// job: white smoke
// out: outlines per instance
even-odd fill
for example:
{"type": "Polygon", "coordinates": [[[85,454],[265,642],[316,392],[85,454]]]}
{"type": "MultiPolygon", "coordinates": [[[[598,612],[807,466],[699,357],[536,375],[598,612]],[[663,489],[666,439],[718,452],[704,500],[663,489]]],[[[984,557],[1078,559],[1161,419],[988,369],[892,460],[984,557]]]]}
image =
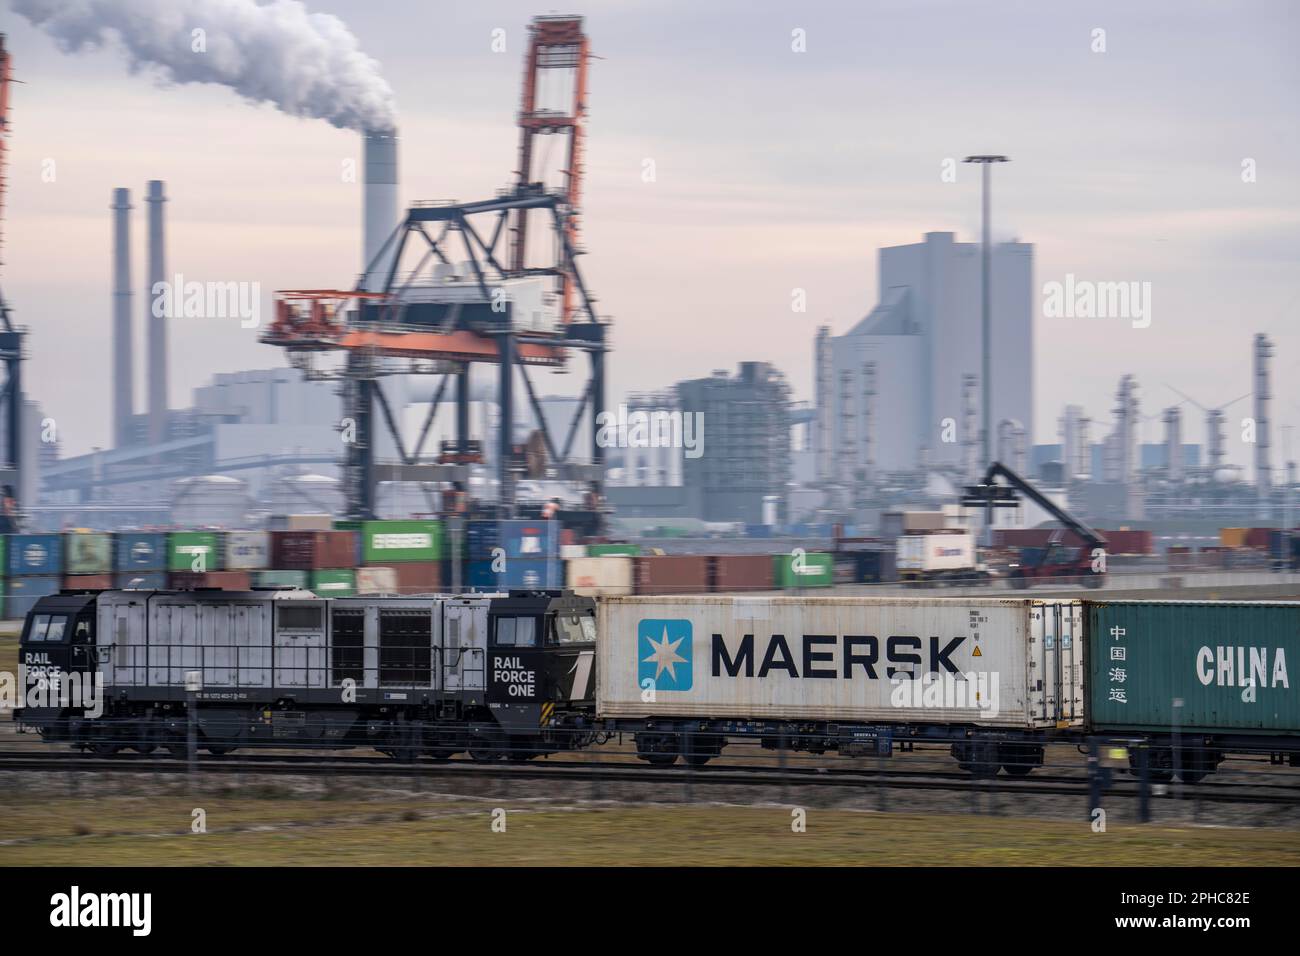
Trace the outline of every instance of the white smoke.
{"type": "Polygon", "coordinates": [[[15,11],[49,33],[66,52],[117,45],[126,53],[131,70],[152,70],[169,83],[221,83],[252,102],[269,102],[290,115],[323,119],[338,127],[360,130],[388,131],[396,127],[392,90],[380,75],[377,63],[360,50],[358,40],[341,20],[333,15],[309,12],[299,0],[276,0],[263,4],[248,0],[11,0],[15,11]]]}

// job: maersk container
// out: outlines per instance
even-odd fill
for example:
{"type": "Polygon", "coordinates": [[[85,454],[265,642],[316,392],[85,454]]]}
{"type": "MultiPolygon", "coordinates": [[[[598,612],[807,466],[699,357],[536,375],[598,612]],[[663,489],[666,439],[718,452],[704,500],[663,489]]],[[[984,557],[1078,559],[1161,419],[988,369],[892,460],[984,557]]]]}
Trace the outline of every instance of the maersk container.
{"type": "Polygon", "coordinates": [[[826,553],[802,553],[796,554],[779,554],[773,556],[775,587],[781,588],[829,587],[834,584],[834,562],[833,555],[826,553]]]}
{"type": "Polygon", "coordinates": [[[220,547],[220,538],[216,532],[173,532],[168,535],[168,548],[167,569],[172,572],[183,572],[204,573],[222,569],[220,547]]]}
{"type": "Polygon", "coordinates": [[[1081,602],[1068,600],[791,597],[716,597],[609,597],[599,602],[597,709],[601,717],[694,717],[958,724],[1025,729],[1074,727],[1083,725],[1084,675],[1081,602]]]}
{"type": "Polygon", "coordinates": [[[167,567],[167,534],[157,532],[118,532],[114,534],[115,550],[115,569],[120,572],[137,571],[165,571],[167,567]]]}
{"type": "Polygon", "coordinates": [[[8,536],[8,572],[10,576],[47,575],[60,575],[63,571],[64,548],[62,535],[55,533],[47,534],[17,534],[8,536]]]}
{"type": "Polygon", "coordinates": [[[605,556],[601,557],[581,557],[565,561],[566,586],[577,594],[585,596],[624,596],[632,594],[634,586],[633,561],[631,557],[621,556],[605,556]]]}
{"type": "Polygon", "coordinates": [[[270,537],[267,531],[231,531],[226,533],[224,544],[224,565],[226,570],[260,570],[268,568],[270,559],[270,537]]]}
{"type": "Polygon", "coordinates": [[[395,562],[436,562],[442,558],[442,527],[439,522],[430,520],[415,520],[411,521],[368,521],[363,523],[361,532],[362,542],[362,563],[385,566],[395,562]]]}
{"type": "Polygon", "coordinates": [[[111,537],[108,533],[76,532],[64,536],[65,562],[65,570],[68,575],[98,575],[110,573],[113,569],[113,553],[111,537]]]}
{"type": "Polygon", "coordinates": [[[1090,720],[1097,729],[1170,730],[1273,734],[1296,733],[1300,726],[1300,602],[1088,602],[1090,720]]]}

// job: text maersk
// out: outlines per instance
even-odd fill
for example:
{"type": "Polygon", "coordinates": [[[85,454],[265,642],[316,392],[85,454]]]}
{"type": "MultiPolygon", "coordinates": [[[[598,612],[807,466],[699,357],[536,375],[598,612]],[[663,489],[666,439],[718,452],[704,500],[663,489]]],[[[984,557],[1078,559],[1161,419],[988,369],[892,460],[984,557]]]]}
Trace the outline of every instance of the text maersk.
{"type": "MultiPolygon", "coordinates": [[[[879,679],[877,668],[882,662],[881,649],[883,642],[886,677],[918,676],[914,668],[925,663],[926,642],[919,636],[897,635],[881,638],[870,635],[805,634],[792,639],[799,652],[792,651],[791,642],[782,634],[771,634],[763,647],[751,633],[741,637],[734,651],[729,648],[722,634],[713,633],[711,647],[712,676],[766,677],[773,671],[781,671],[794,678],[835,678],[852,679],[855,667],[869,679],[879,679]]],[[[947,639],[930,636],[928,640],[928,673],[961,673],[949,657],[966,641],[964,636],[947,639]]]]}

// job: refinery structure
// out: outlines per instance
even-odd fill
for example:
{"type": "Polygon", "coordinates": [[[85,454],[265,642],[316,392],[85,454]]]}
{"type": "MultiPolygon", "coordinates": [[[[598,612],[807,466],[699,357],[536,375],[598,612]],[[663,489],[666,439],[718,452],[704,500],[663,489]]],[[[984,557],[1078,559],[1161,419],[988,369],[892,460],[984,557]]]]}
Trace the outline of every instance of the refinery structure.
{"type": "MultiPolygon", "coordinates": [[[[113,189],[105,212],[112,280],[102,319],[111,329],[111,446],[71,457],[39,439],[41,412],[22,392],[22,351],[41,346],[16,325],[1,298],[0,471],[12,528],[33,531],[178,527],[257,528],[284,514],[325,514],[353,520],[453,515],[558,516],[580,536],[635,535],[665,528],[730,534],[888,537],[892,514],[954,506],[994,459],[1032,481],[1060,507],[1096,525],[1193,534],[1226,525],[1289,527],[1295,471],[1272,405],[1273,344],[1266,335],[1243,336],[1239,361],[1250,390],[1226,403],[1198,384],[1142,382],[1138,370],[1116,366],[1113,405],[1102,413],[1076,404],[1046,410],[1034,393],[1036,290],[1032,242],[960,241],[953,232],[933,231],[878,251],[878,301],[862,319],[825,325],[794,349],[790,362],[812,363],[812,394],[798,401],[780,365],[737,355],[734,367],[628,394],[606,375],[613,325],[583,273],[582,203],[591,53],[581,17],[547,16],[534,19],[525,56],[514,173],[496,194],[471,202],[401,201],[401,141],[396,126],[362,131],[363,206],[356,275],[322,276],[314,288],[276,292],[262,369],[214,374],[185,408],[169,408],[167,318],[154,309],[156,285],[180,270],[168,256],[167,208],[177,199],[159,179],[113,189]],[[1228,462],[1227,442],[1248,429],[1253,442],[1250,472],[1228,462]],[[146,261],[132,262],[131,236],[144,229],[146,261]],[[1056,421],[1058,442],[1034,443],[1045,421],[1056,421]],[[144,323],[147,348],[136,355],[132,331],[144,323]],[[145,407],[132,403],[136,377],[144,380],[145,407]],[[569,373],[561,395],[552,384],[556,372],[569,373]],[[608,418],[625,440],[609,441],[608,418]]],[[[1054,518],[1028,501],[995,514],[999,528],[1031,528],[1054,518]]],[[[0,50],[0,119],[9,133],[11,58],[0,50]]]]}

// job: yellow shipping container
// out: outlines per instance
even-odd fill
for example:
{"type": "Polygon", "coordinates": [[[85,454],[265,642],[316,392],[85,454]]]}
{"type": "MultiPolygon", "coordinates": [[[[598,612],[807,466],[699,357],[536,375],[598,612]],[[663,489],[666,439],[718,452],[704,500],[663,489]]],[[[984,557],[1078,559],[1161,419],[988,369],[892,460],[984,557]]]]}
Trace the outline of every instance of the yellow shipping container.
{"type": "Polygon", "coordinates": [[[1220,532],[1220,543],[1221,547],[1236,548],[1246,547],[1248,529],[1244,528],[1222,528],[1220,532]]]}

